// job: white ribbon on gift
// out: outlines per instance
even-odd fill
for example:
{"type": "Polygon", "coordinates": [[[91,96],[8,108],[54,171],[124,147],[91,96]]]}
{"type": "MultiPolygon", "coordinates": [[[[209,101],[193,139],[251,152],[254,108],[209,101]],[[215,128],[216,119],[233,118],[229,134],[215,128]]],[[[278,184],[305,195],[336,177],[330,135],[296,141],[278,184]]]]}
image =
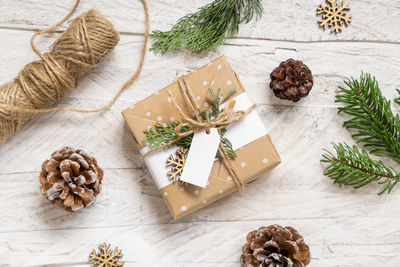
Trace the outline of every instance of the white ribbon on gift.
{"type": "MultiPolygon", "coordinates": [[[[252,110],[241,120],[226,127],[227,131],[224,135],[231,143],[233,148],[235,151],[260,138],[266,134],[266,128],[261,118],[255,110],[252,110]]],[[[144,160],[159,190],[160,189],[173,183],[174,181],[167,176],[169,169],[166,165],[166,160],[171,154],[175,156],[176,147],[172,147],[168,149],[156,152],[145,157],[144,160]]],[[[253,104],[247,93],[243,93],[233,98],[236,102],[234,108],[235,111],[240,110],[245,110],[251,107],[253,104]]],[[[140,151],[142,155],[149,151],[149,147],[145,147],[140,151]]],[[[201,158],[197,161],[201,164],[201,158]]]]}

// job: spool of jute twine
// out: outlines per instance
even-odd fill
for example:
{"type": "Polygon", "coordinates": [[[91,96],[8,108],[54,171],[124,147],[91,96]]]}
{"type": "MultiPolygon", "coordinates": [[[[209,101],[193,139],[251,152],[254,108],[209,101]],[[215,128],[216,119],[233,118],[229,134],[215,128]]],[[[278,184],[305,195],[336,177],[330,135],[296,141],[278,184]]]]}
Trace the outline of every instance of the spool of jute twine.
{"type": "Polygon", "coordinates": [[[77,80],[100,63],[105,56],[110,53],[119,41],[119,35],[111,23],[96,10],[91,10],[74,19],[67,29],[53,44],[48,53],[41,54],[34,44],[34,39],[39,35],[50,32],[69,19],[81,0],[77,0],[74,6],[67,16],[59,22],[47,29],[37,32],[32,36],[31,45],[34,52],[39,56],[40,60],[28,63],[13,81],[0,86],[0,144],[4,143],[7,139],[15,133],[30,119],[37,114],[55,111],[72,111],[84,113],[98,112],[108,109],[117,99],[134,81],[141,71],[145,57],[149,28],[149,17],[147,4],[145,0],[141,0],[145,10],[146,26],[140,61],[136,71],[131,78],[125,82],[113,98],[103,107],[92,110],[83,110],[75,108],[47,108],[65,98],[70,90],[76,90],[77,80]]]}

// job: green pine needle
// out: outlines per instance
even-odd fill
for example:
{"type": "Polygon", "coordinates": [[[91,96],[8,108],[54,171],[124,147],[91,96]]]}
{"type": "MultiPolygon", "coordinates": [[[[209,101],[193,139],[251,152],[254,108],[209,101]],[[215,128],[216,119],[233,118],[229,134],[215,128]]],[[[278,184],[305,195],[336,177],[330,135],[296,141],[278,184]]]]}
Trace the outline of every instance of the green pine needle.
{"type": "MultiPolygon", "coordinates": [[[[233,149],[231,142],[220,132],[221,141],[226,151],[229,158],[234,159],[237,155],[235,151],[233,149]]],[[[217,158],[221,158],[219,151],[218,151],[216,156],[217,158]]]]}
{"type": "Polygon", "coordinates": [[[212,88],[209,88],[208,90],[210,95],[211,95],[213,101],[213,105],[214,109],[218,112],[219,115],[220,109],[220,105],[224,103],[228,99],[236,93],[237,91],[236,89],[232,89],[227,92],[223,97],[222,93],[222,89],[218,87],[217,94],[215,94],[212,88]]]}
{"type": "Polygon", "coordinates": [[[355,129],[357,132],[352,136],[358,140],[358,143],[362,143],[364,147],[370,149],[370,152],[378,156],[386,157],[390,157],[398,163],[400,163],[400,121],[398,115],[394,115],[391,109],[391,102],[383,96],[375,78],[368,74],[361,73],[360,80],[350,79],[344,81],[348,88],[340,87],[339,93],[336,97],[336,101],[344,104],[346,106],[338,108],[339,112],[342,112],[351,116],[351,119],[345,121],[343,126],[349,129],[355,129]]]}
{"type": "MultiPolygon", "coordinates": [[[[391,109],[391,102],[383,96],[375,78],[368,74],[361,73],[360,80],[350,79],[345,79],[346,88],[341,87],[335,101],[345,105],[337,109],[342,112],[352,117],[344,122],[344,127],[355,130],[353,137],[373,154],[382,157],[388,157],[400,164],[400,121],[398,115],[394,115],[391,109]]],[[[400,179],[400,174],[390,167],[378,160],[373,160],[365,150],[359,151],[356,146],[351,147],[346,144],[332,144],[336,152],[336,157],[326,149],[321,161],[328,164],[324,174],[331,178],[336,183],[343,185],[349,185],[359,188],[371,183],[376,182],[383,185],[383,189],[379,194],[391,192],[400,179]]],[[[400,103],[400,99],[397,99],[396,102],[400,103]]]]}
{"type": "MultiPolygon", "coordinates": [[[[181,122],[177,121],[175,122],[169,122],[165,125],[158,123],[156,123],[155,127],[144,131],[146,135],[146,139],[143,140],[143,143],[148,146],[150,150],[155,149],[169,142],[178,138],[175,129],[181,122]]],[[[193,135],[189,135],[181,139],[173,144],[180,147],[189,148],[191,143],[193,135]]],[[[190,127],[183,127],[181,130],[182,133],[190,130],[190,127]]]]}
{"type": "MultiPolygon", "coordinates": [[[[394,100],[396,104],[397,103],[399,106],[400,104],[400,97],[399,97],[394,100]]],[[[400,90],[398,89],[396,89],[399,95],[400,95],[400,90]]]]}
{"type": "Polygon", "coordinates": [[[163,32],[158,30],[153,31],[151,35],[154,41],[149,51],[165,53],[170,51],[174,51],[185,48],[195,53],[207,52],[215,48],[224,43],[226,39],[235,35],[239,30],[239,26],[242,22],[249,23],[255,16],[257,20],[262,15],[263,9],[261,2],[263,0],[214,0],[214,1],[200,8],[197,12],[189,14],[179,19],[175,25],[168,31],[163,32]]]}
{"type": "MultiPolygon", "coordinates": [[[[155,127],[144,131],[146,138],[143,142],[146,145],[148,145],[149,149],[152,150],[157,148],[169,142],[178,138],[177,133],[176,135],[175,128],[182,122],[176,121],[178,122],[169,122],[165,125],[159,124],[161,123],[156,123],[155,127]]],[[[225,148],[228,156],[233,159],[237,156],[237,155],[233,149],[231,142],[227,138],[223,136],[224,132],[222,129],[219,133],[220,133],[221,141],[225,148]]],[[[166,149],[171,147],[175,145],[179,147],[189,148],[192,142],[193,134],[191,134],[179,140],[168,147],[166,149]]],[[[189,127],[183,127],[181,132],[185,132],[189,130],[189,127]]],[[[216,158],[221,158],[219,152],[217,152],[216,158]]]]}
{"type": "Polygon", "coordinates": [[[343,185],[347,185],[354,186],[354,188],[359,188],[367,185],[373,182],[377,182],[379,184],[383,184],[383,189],[379,194],[386,192],[390,193],[398,182],[400,181],[400,174],[396,172],[390,167],[385,166],[384,162],[371,159],[366,151],[364,149],[361,153],[356,146],[351,147],[346,144],[338,144],[332,143],[333,146],[336,152],[336,156],[326,150],[321,161],[330,165],[325,169],[324,174],[332,179],[336,183],[343,185]]]}
{"type": "MultiPolygon", "coordinates": [[[[178,137],[175,130],[177,126],[182,123],[179,121],[174,122],[169,122],[165,125],[158,123],[156,123],[155,127],[144,131],[146,137],[143,141],[144,144],[148,146],[150,150],[156,149],[161,146],[168,143],[173,140],[177,139],[178,137]]],[[[214,120],[222,111],[219,106],[224,103],[227,99],[236,93],[236,89],[232,89],[223,96],[222,93],[222,89],[218,87],[217,94],[214,94],[214,91],[209,87],[209,91],[213,100],[213,102],[209,109],[200,109],[199,113],[203,120],[207,121],[214,120]]],[[[226,129],[220,129],[219,132],[222,143],[226,150],[228,156],[233,159],[237,156],[237,155],[233,149],[231,142],[224,136],[226,129]]],[[[193,134],[191,134],[173,143],[169,148],[175,145],[179,147],[189,148],[192,142],[193,134]]],[[[181,129],[181,133],[187,132],[192,128],[188,127],[184,127],[181,129]]],[[[219,151],[216,156],[217,158],[221,158],[219,151]]]]}

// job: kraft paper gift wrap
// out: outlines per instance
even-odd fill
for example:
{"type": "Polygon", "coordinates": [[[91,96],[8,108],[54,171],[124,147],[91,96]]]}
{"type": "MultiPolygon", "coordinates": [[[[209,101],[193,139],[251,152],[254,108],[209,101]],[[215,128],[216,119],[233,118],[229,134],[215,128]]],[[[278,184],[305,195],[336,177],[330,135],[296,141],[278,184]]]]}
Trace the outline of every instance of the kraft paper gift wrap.
{"type": "MultiPolygon", "coordinates": [[[[170,154],[175,155],[176,146],[169,149],[157,152],[144,158],[147,165],[170,211],[175,219],[179,218],[195,211],[239,189],[220,160],[216,160],[213,165],[207,186],[203,188],[189,184],[175,183],[167,177],[168,168],[166,166],[166,161],[170,154]]],[[[230,161],[237,172],[239,178],[243,184],[248,184],[261,176],[281,162],[280,158],[267,133],[263,122],[254,109],[241,121],[233,125],[228,126],[226,136],[231,142],[237,154],[236,158],[230,161]]],[[[143,154],[148,150],[142,142],[146,137],[143,131],[150,127],[154,127],[157,122],[162,123],[178,120],[182,121],[168,94],[169,89],[181,108],[186,108],[178,83],[174,82],[156,93],[137,103],[133,107],[122,112],[125,119],[133,135],[135,141],[143,154]]],[[[223,55],[194,72],[184,76],[200,107],[206,107],[212,102],[208,92],[208,88],[213,88],[215,92],[218,88],[222,89],[224,94],[234,87],[238,91],[233,97],[236,101],[235,110],[243,110],[249,107],[251,103],[236,74],[232,69],[223,55]]]]}

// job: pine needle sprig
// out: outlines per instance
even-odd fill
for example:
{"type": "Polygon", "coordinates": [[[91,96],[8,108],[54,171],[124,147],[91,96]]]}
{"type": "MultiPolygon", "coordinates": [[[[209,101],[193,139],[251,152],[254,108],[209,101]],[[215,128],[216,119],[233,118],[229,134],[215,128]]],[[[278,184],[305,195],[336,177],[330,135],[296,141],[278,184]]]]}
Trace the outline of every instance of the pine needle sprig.
{"type": "Polygon", "coordinates": [[[344,122],[344,126],[348,129],[354,129],[358,132],[352,135],[356,138],[358,143],[362,143],[364,147],[370,149],[370,152],[378,156],[386,157],[390,157],[398,163],[400,163],[400,121],[398,115],[394,115],[391,109],[391,101],[387,100],[382,94],[376,79],[369,74],[362,73],[359,81],[352,78],[345,81],[347,88],[339,87],[339,93],[336,97],[336,102],[344,103],[344,107],[338,108],[339,112],[342,112],[351,116],[352,118],[344,122]]]}
{"type": "MultiPolygon", "coordinates": [[[[160,123],[156,123],[155,127],[144,131],[145,136],[146,134],[146,139],[143,140],[143,143],[148,146],[150,150],[155,149],[169,142],[178,138],[175,128],[182,122],[178,121],[175,122],[169,122],[164,125],[160,123]]],[[[193,135],[189,135],[177,141],[174,145],[185,148],[189,148],[192,141],[193,135]]],[[[181,130],[182,133],[189,131],[191,129],[188,127],[183,127],[181,130]]]]}
{"type": "MultiPolygon", "coordinates": [[[[220,132],[221,143],[222,143],[224,147],[229,158],[233,159],[237,157],[237,155],[235,151],[233,149],[231,142],[220,132]]],[[[218,158],[222,158],[218,150],[216,157],[218,158]]]]}
{"type": "Polygon", "coordinates": [[[390,193],[398,182],[400,181],[400,174],[395,171],[390,167],[387,167],[382,161],[372,160],[365,150],[361,151],[355,146],[352,147],[346,144],[339,143],[339,144],[332,143],[333,147],[336,151],[336,155],[334,155],[330,152],[326,150],[321,161],[330,165],[325,169],[324,174],[332,179],[336,184],[354,186],[354,188],[359,188],[367,185],[373,182],[376,182],[383,185],[383,189],[379,194],[386,192],[390,193]]]}
{"type": "MultiPolygon", "coordinates": [[[[400,97],[399,97],[394,100],[396,104],[397,103],[399,106],[400,104],[400,97]]],[[[396,89],[399,95],[400,95],[400,89],[396,89]]]]}
{"type": "Polygon", "coordinates": [[[155,30],[151,35],[154,41],[150,51],[164,53],[177,50],[182,48],[186,48],[194,53],[198,53],[207,52],[215,48],[224,43],[226,39],[231,37],[238,33],[239,29],[239,24],[243,22],[249,23],[255,16],[257,20],[262,15],[263,9],[261,2],[263,0],[214,0],[214,1],[200,8],[197,12],[189,14],[179,19],[175,25],[168,31],[164,31],[155,30]]]}
{"type": "MultiPolygon", "coordinates": [[[[178,138],[175,128],[183,122],[178,121],[174,122],[169,122],[165,124],[156,123],[155,127],[143,131],[147,138],[143,140],[143,143],[148,146],[150,150],[156,149],[161,146],[170,142],[178,138]]],[[[209,87],[209,92],[212,98],[213,102],[208,109],[199,109],[199,113],[204,121],[210,121],[215,119],[222,111],[220,105],[224,103],[225,101],[236,93],[237,89],[232,89],[228,91],[225,95],[222,95],[222,89],[218,88],[216,95],[213,90],[209,87]]],[[[226,150],[228,156],[233,159],[237,156],[237,155],[233,149],[231,142],[224,136],[226,129],[220,129],[219,132],[222,143],[226,150]]],[[[192,134],[178,140],[168,147],[169,148],[174,145],[185,148],[189,148],[192,142],[193,134],[192,134]]],[[[186,126],[181,128],[181,133],[191,130],[190,126],[186,126]]],[[[219,152],[217,152],[216,158],[221,158],[219,152]]]]}
{"type": "MultiPolygon", "coordinates": [[[[335,101],[345,105],[337,109],[342,112],[352,117],[344,122],[344,127],[355,130],[354,138],[372,153],[381,157],[388,157],[400,164],[400,121],[398,115],[394,115],[391,109],[391,102],[385,98],[382,94],[376,79],[369,74],[361,73],[360,80],[350,79],[346,79],[345,83],[348,87],[339,87],[339,91],[335,101]]],[[[392,168],[386,165],[381,161],[372,159],[366,150],[361,151],[355,146],[351,147],[346,144],[338,144],[332,143],[337,155],[334,155],[325,149],[321,162],[328,163],[328,167],[325,169],[324,174],[331,178],[336,183],[343,185],[349,185],[358,188],[362,187],[373,182],[384,185],[380,194],[385,192],[390,193],[400,180],[400,174],[392,168]]]]}

